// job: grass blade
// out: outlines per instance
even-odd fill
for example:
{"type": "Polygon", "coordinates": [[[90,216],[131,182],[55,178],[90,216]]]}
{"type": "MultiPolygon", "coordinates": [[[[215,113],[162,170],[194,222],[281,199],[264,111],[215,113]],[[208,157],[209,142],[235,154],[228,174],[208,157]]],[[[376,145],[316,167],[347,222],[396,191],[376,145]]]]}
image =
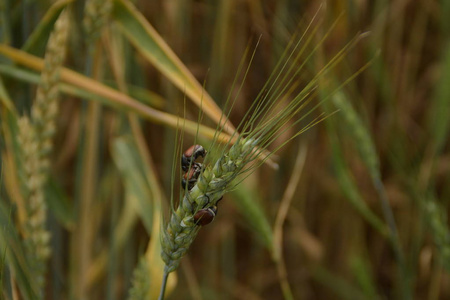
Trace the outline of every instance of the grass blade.
{"type": "MultiPolygon", "coordinates": [[[[119,108],[126,109],[127,111],[136,113],[144,118],[148,119],[157,124],[163,124],[174,128],[178,128],[179,124],[183,124],[183,128],[186,132],[195,136],[197,133],[209,139],[217,138],[219,140],[229,142],[229,135],[224,133],[216,134],[216,130],[206,126],[199,125],[195,122],[177,117],[171,114],[157,110],[143,104],[127,95],[94,80],[66,68],[61,69],[61,80],[72,85],[98,95],[109,100],[106,104],[119,108]]],[[[0,53],[20,64],[39,71],[43,70],[43,60],[20,50],[4,45],[0,45],[0,53]]]]}
{"type": "Polygon", "coordinates": [[[273,251],[273,234],[270,222],[269,221],[260,202],[254,200],[260,198],[253,190],[253,189],[244,184],[243,184],[232,192],[234,203],[239,211],[241,213],[251,229],[255,231],[259,237],[263,245],[272,253],[273,251]]]}
{"type": "Polygon", "coordinates": [[[46,41],[52,30],[55,22],[59,15],[62,10],[68,5],[75,1],[71,0],[59,0],[52,4],[52,5],[46,12],[44,16],[34,30],[23,46],[22,50],[33,54],[37,54],[41,52],[45,47],[46,41]]]}
{"type": "MultiPolygon", "coordinates": [[[[124,0],[114,0],[113,18],[119,25],[125,35],[141,54],[149,61],[176,86],[182,91],[215,122],[219,124],[224,122],[222,118],[223,113],[206,91],[202,87],[191,73],[171,49],[164,40],[144,17],[133,5],[131,2],[124,0]]],[[[229,121],[225,120],[225,131],[232,134],[234,131],[234,127],[229,121]]]]}
{"type": "Polygon", "coordinates": [[[434,101],[432,103],[430,110],[428,126],[431,137],[436,154],[440,153],[449,139],[450,121],[449,114],[450,116],[450,86],[448,83],[448,79],[450,75],[450,44],[445,49],[441,71],[442,73],[435,89],[434,101]]]}
{"type": "Polygon", "coordinates": [[[16,111],[14,106],[5,88],[2,78],[0,76],[0,107],[2,106],[8,110],[15,113],[16,111]]]}
{"type": "Polygon", "coordinates": [[[132,142],[127,138],[122,137],[115,140],[112,145],[112,151],[113,159],[123,177],[126,189],[126,193],[128,194],[127,199],[134,202],[134,207],[142,220],[146,229],[149,234],[152,232],[153,217],[153,210],[149,200],[151,199],[151,193],[144,176],[145,172],[142,168],[137,151],[134,147],[132,142]]]}

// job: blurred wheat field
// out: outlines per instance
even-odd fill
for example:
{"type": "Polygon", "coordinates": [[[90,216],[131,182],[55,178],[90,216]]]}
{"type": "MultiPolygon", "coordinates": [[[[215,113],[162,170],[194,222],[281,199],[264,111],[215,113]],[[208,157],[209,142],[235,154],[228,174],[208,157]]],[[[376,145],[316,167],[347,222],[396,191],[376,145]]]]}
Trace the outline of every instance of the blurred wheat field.
{"type": "MultiPolygon", "coordinates": [[[[285,49],[304,36],[297,52],[304,51],[293,67],[302,71],[293,78],[296,89],[312,86],[306,111],[317,108],[300,123],[281,133],[268,150],[273,151],[323,113],[328,117],[282,147],[270,163],[262,165],[231,192],[224,195],[214,222],[202,228],[176,271],[169,276],[166,299],[450,299],[450,234],[448,220],[450,193],[450,90],[447,80],[450,67],[450,2],[446,1],[226,1],[149,1],[107,0],[18,1],[0,0],[0,105],[1,112],[0,235],[0,299],[158,299],[164,268],[160,255],[160,227],[168,223],[172,201],[177,205],[180,192],[179,154],[196,142],[207,146],[215,136],[218,123],[227,123],[218,138],[227,140],[242,120],[270,77],[285,49]],[[229,114],[229,99],[237,99],[229,114]]],[[[279,93],[280,107],[293,101],[287,90],[279,93]]]]}

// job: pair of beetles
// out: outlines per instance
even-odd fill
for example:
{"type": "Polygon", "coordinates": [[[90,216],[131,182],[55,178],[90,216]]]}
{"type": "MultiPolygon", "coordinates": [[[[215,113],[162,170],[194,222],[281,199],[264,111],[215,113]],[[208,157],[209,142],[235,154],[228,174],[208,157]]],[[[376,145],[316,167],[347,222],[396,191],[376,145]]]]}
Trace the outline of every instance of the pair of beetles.
{"type": "MultiPolygon", "coordinates": [[[[181,161],[181,166],[184,173],[182,177],[182,187],[190,191],[195,185],[199,176],[200,176],[202,169],[202,164],[195,161],[199,157],[205,157],[207,151],[200,145],[194,145],[190,147],[183,153],[181,161]]],[[[194,221],[196,225],[204,226],[212,222],[217,213],[217,206],[214,205],[209,207],[198,210],[194,216],[194,221]]]]}

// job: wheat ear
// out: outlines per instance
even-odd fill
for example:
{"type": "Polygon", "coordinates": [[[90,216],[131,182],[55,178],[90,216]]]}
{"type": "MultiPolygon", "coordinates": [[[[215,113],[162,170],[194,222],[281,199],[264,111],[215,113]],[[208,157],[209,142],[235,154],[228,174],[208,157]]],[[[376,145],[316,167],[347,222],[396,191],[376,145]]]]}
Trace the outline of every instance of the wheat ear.
{"type": "Polygon", "coordinates": [[[41,158],[42,170],[43,173],[48,173],[49,163],[49,155],[53,148],[53,143],[52,139],[56,130],[56,119],[58,112],[58,105],[60,70],[65,57],[67,39],[69,27],[68,13],[65,9],[60,15],[55,24],[54,30],[50,36],[47,45],[43,69],[34,104],[32,108],[31,115],[32,122],[35,129],[39,145],[38,150],[41,158]]]}
{"type": "Polygon", "coordinates": [[[103,0],[87,0],[85,4],[84,17],[83,22],[83,26],[88,38],[88,43],[91,43],[96,40],[100,36],[101,30],[108,21],[113,5],[111,0],[101,1],[103,0]]]}
{"type": "MultiPolygon", "coordinates": [[[[312,113],[319,105],[308,106],[317,93],[317,86],[322,79],[342,58],[352,46],[356,44],[358,38],[354,39],[315,75],[304,87],[300,87],[300,82],[297,78],[303,68],[304,62],[299,66],[303,52],[312,39],[303,40],[303,35],[298,39],[294,36],[282,55],[274,70],[247,112],[236,130],[242,134],[232,136],[227,145],[217,145],[218,140],[214,139],[205,160],[195,185],[185,184],[186,193],[182,198],[176,210],[172,209],[170,220],[161,235],[162,259],[165,263],[164,278],[159,299],[163,299],[168,275],[176,269],[198,233],[201,223],[197,217],[199,212],[203,216],[210,212],[207,218],[212,219],[217,211],[217,203],[226,192],[231,190],[246,177],[239,175],[249,174],[287,143],[325,118],[323,114],[310,121],[306,126],[299,130],[295,129],[298,124],[312,113]],[[278,138],[292,128],[295,132],[286,140],[266,153],[267,148],[278,138]],[[216,161],[212,162],[211,153],[220,155],[216,161]],[[301,113],[305,109],[309,110],[305,113],[301,113]],[[301,49],[300,44],[304,45],[301,49]]],[[[312,52],[307,56],[306,61],[313,55],[318,46],[315,46],[312,52]]],[[[324,37],[319,42],[320,46],[331,31],[327,31],[324,37]]],[[[197,168],[201,165],[190,160],[191,166],[197,168]]],[[[184,176],[190,180],[191,174],[189,169],[184,176]]],[[[217,134],[221,132],[222,128],[217,128],[217,134]]],[[[231,100],[232,108],[235,100],[231,100]]],[[[185,169],[183,156],[182,165],[185,169]]]]}
{"type": "Polygon", "coordinates": [[[58,110],[57,98],[58,94],[59,71],[64,58],[68,28],[67,12],[63,11],[55,24],[55,28],[48,41],[45,59],[45,65],[37,91],[36,99],[31,112],[31,120],[27,117],[23,117],[18,120],[18,140],[21,151],[21,183],[27,210],[25,223],[23,227],[24,243],[28,262],[32,271],[32,280],[36,282],[38,299],[43,299],[46,267],[46,263],[51,251],[49,246],[50,234],[45,228],[47,207],[44,198],[44,186],[48,176],[49,166],[49,154],[52,149],[52,138],[55,132],[55,121],[58,110]]]}
{"type": "Polygon", "coordinates": [[[162,247],[162,258],[166,265],[165,272],[169,273],[175,270],[178,266],[182,257],[184,256],[197,234],[200,227],[194,222],[194,215],[201,209],[215,205],[219,200],[231,187],[231,183],[237,176],[241,174],[246,164],[252,160],[253,150],[256,145],[255,139],[247,138],[242,138],[240,141],[233,145],[228,152],[222,155],[212,167],[207,166],[203,171],[199,177],[197,183],[190,191],[185,194],[176,211],[173,212],[166,229],[163,231],[161,243],[162,247]]]}
{"type": "Polygon", "coordinates": [[[140,261],[138,265],[135,269],[133,273],[132,287],[131,287],[129,296],[127,300],[136,300],[145,299],[148,295],[149,291],[149,287],[148,280],[151,275],[149,272],[149,265],[147,260],[143,257],[140,261]]]}
{"type": "Polygon", "coordinates": [[[43,186],[45,180],[45,176],[42,172],[42,162],[39,155],[39,144],[35,129],[32,125],[28,117],[21,117],[18,122],[19,133],[18,140],[21,147],[21,161],[23,162],[22,177],[22,191],[26,200],[26,212],[27,216],[26,221],[23,227],[24,243],[28,263],[33,273],[33,278],[38,288],[37,295],[42,298],[42,291],[44,284],[44,276],[46,269],[46,262],[51,252],[49,247],[50,233],[45,229],[46,215],[46,205],[44,201],[43,186]]]}

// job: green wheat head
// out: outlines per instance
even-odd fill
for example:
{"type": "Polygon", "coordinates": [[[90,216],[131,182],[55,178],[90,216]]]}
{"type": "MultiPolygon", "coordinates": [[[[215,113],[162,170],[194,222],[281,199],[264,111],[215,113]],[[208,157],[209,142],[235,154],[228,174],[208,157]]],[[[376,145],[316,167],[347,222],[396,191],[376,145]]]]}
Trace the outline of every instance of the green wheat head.
{"type": "Polygon", "coordinates": [[[195,238],[200,227],[194,223],[194,215],[202,208],[216,205],[219,199],[228,191],[232,188],[232,183],[237,176],[244,172],[245,166],[254,159],[253,149],[258,143],[251,138],[242,138],[232,146],[230,150],[223,154],[221,158],[217,160],[215,164],[207,166],[198,179],[196,186],[184,196],[176,211],[172,215],[166,230],[163,231],[161,243],[163,248],[161,254],[166,266],[165,272],[172,272],[178,267],[180,260],[187,251],[195,238]]]}
{"type": "MultiPolygon", "coordinates": [[[[166,265],[165,272],[170,273],[177,269],[181,259],[185,255],[201,227],[194,223],[194,215],[201,209],[215,206],[220,198],[226,193],[235,188],[237,184],[263,163],[274,153],[294,138],[325,118],[321,114],[300,130],[294,128],[319,106],[309,103],[316,95],[319,84],[323,84],[323,77],[338,63],[351,47],[356,44],[360,37],[356,38],[340,51],[305,85],[301,87],[299,78],[301,73],[305,68],[305,62],[311,59],[318,47],[313,45],[313,37],[318,27],[308,28],[301,36],[295,35],[291,40],[271,75],[237,129],[241,134],[232,136],[228,142],[222,143],[215,139],[209,147],[204,162],[203,167],[195,186],[184,194],[176,210],[173,210],[169,222],[161,234],[162,258],[166,265]],[[268,150],[269,146],[282,135],[292,129],[294,133],[289,138],[274,149],[268,150]],[[306,55],[308,46],[313,49],[306,55]]],[[[330,33],[329,30],[319,42],[320,45],[330,33]]],[[[217,129],[218,136],[222,130],[217,129]]],[[[244,78],[247,74],[247,69],[244,78]]]]}

